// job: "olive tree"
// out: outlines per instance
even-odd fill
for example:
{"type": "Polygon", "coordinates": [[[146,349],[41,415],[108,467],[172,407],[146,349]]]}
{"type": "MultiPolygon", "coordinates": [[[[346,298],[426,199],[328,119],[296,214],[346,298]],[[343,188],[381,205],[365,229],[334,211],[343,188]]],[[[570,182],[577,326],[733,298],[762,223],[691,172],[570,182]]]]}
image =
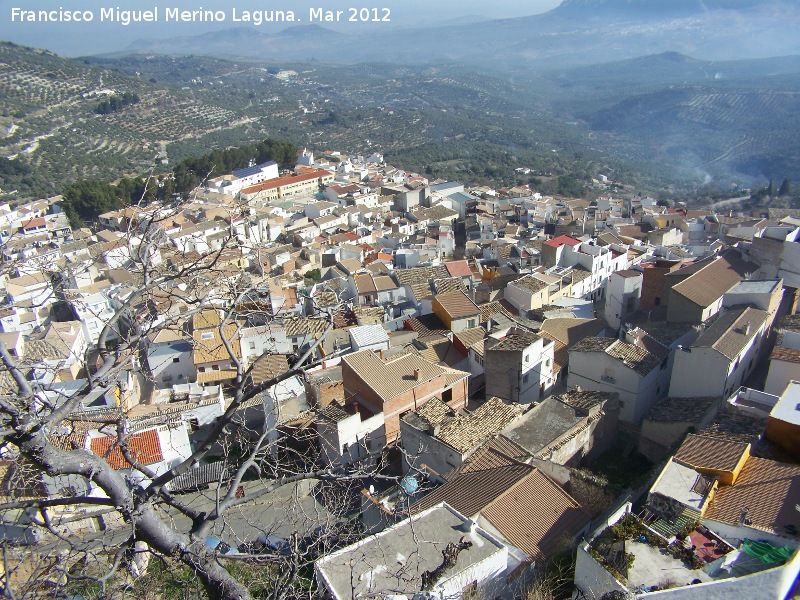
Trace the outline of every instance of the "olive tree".
{"type": "MultiPolygon", "coordinates": [[[[8,491],[0,513],[25,513],[33,525],[48,533],[42,543],[24,550],[31,560],[5,560],[1,588],[9,599],[37,595],[47,579],[50,592],[86,579],[102,597],[116,596],[115,587],[129,571],[142,573],[146,556],[182,566],[213,599],[249,599],[252,593],[241,577],[243,563],[255,560],[266,566],[259,594],[275,598],[308,595],[308,565],[331,530],[326,525],[299,530],[286,538],[284,546],[267,545],[254,555],[228,556],[205,542],[212,534],[230,542],[253,541],[248,532],[262,531],[265,525],[242,509],[261,506],[280,495],[282,506],[298,482],[356,482],[376,472],[357,463],[348,467],[320,464],[315,457],[275,439],[268,418],[260,428],[252,428],[241,415],[243,407],[256,404],[263,393],[291,377],[306,378],[320,345],[333,327],[333,312],[318,313],[327,323],[323,332],[288,358],[285,370],[255,383],[252,368],[233,348],[236,337],[245,324],[281,322],[283,314],[272,310],[269,301],[253,302],[254,294],[264,294],[263,275],[232,266],[226,259],[231,251],[257,254],[258,249],[236,225],[248,219],[248,207],[228,204],[220,222],[225,235],[217,236],[216,249],[202,254],[175,248],[168,235],[193,205],[133,207],[135,216],[118,243],[104,245],[123,255],[130,278],[95,342],[80,360],[84,383],[77,392],[57,392],[35,373],[48,367],[36,359],[16,355],[0,340],[0,450],[3,460],[32,477],[71,478],[91,483],[91,492],[70,490],[49,495],[23,482],[8,491]],[[127,371],[147,385],[148,374],[143,356],[143,342],[159,330],[181,327],[183,322],[211,309],[220,317],[216,329],[234,368],[226,385],[224,413],[199,431],[190,455],[161,473],[154,472],[129,445],[132,434],[124,405],[110,411],[100,430],[116,438],[105,457],[89,451],[67,434],[74,429],[74,421],[88,418],[83,401],[127,371]],[[204,492],[180,494],[170,484],[213,457],[226,461],[228,475],[204,492]],[[58,514],[101,514],[118,525],[94,536],[71,532],[58,525],[58,514]],[[108,453],[120,451],[131,468],[121,472],[109,464],[108,453]],[[44,564],[39,571],[21,566],[35,558],[44,564]],[[56,559],[66,553],[71,557],[65,562],[56,559]]],[[[69,299],[70,270],[77,266],[62,259],[41,272],[52,282],[56,300],[69,299]]],[[[17,550],[4,546],[4,557],[17,550]]]]}

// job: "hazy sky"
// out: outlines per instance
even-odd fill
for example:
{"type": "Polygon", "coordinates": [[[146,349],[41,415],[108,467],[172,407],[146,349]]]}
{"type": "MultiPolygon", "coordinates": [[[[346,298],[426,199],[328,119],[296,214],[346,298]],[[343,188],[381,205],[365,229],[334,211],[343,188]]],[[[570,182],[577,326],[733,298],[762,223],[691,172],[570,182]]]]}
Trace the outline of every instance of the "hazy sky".
{"type": "MultiPolygon", "coordinates": [[[[264,33],[272,33],[291,25],[286,23],[265,23],[258,25],[232,21],[234,8],[241,18],[243,11],[292,10],[302,23],[308,23],[309,6],[334,11],[343,10],[345,19],[349,15],[348,8],[377,8],[379,15],[384,16],[383,7],[391,10],[391,23],[370,24],[371,27],[408,27],[440,23],[470,15],[478,15],[497,19],[520,17],[547,11],[560,4],[560,0],[283,0],[73,0],[0,0],[0,39],[30,46],[44,48],[68,56],[86,55],[121,50],[136,39],[149,37],[167,39],[171,36],[193,35],[212,30],[241,26],[252,27],[264,33]],[[95,19],[90,23],[60,22],[19,22],[19,18],[12,20],[15,8],[24,11],[90,11],[95,19]],[[224,22],[204,22],[184,23],[164,22],[166,9],[176,7],[187,9],[222,10],[226,18],[224,22]],[[135,10],[151,10],[158,7],[158,22],[124,24],[100,20],[101,8],[117,8],[135,10]]],[[[348,22],[321,24],[340,31],[357,30],[363,26],[348,22]]]]}

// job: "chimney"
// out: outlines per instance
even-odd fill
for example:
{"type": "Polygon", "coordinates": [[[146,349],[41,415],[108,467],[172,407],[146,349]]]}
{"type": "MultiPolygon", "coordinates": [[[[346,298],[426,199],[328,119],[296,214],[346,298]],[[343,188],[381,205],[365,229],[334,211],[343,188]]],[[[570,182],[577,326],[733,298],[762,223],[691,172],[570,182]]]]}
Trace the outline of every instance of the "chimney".
{"type": "Polygon", "coordinates": [[[420,378],[420,376],[421,372],[419,368],[415,368],[414,371],[414,379],[418,381],[420,378]]]}

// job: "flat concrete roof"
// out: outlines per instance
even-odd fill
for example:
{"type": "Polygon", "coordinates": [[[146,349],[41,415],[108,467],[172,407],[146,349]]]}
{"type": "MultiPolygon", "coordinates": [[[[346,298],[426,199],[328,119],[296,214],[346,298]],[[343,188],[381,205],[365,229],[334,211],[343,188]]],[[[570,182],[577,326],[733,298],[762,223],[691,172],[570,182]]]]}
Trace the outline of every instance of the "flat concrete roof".
{"type": "Polygon", "coordinates": [[[671,459],[657,479],[650,491],[677,500],[682,504],[701,513],[707,494],[695,489],[703,490],[703,486],[696,486],[701,475],[692,468],[671,459]]]}
{"type": "Polygon", "coordinates": [[[511,440],[531,454],[535,454],[544,448],[586,417],[577,413],[575,409],[558,400],[555,396],[551,396],[530,410],[501,432],[503,436],[511,440]]]}
{"type": "Polygon", "coordinates": [[[779,284],[780,280],[745,280],[733,287],[726,295],[737,294],[766,293],[772,293],[779,284]]]}
{"type": "Polygon", "coordinates": [[[770,413],[770,417],[776,419],[798,426],[800,426],[800,382],[796,381],[790,381],[788,385],[770,413]]]}
{"type": "Polygon", "coordinates": [[[440,582],[457,575],[467,568],[499,553],[506,553],[507,549],[468,519],[443,502],[392,527],[318,560],[316,566],[324,581],[337,599],[365,597],[377,592],[380,597],[389,594],[413,594],[421,589],[423,572],[437,568],[443,562],[442,551],[448,543],[458,544],[462,539],[472,542],[472,546],[458,554],[456,565],[450,569],[440,582]]]}
{"type": "Polygon", "coordinates": [[[627,540],[625,544],[625,550],[636,555],[633,564],[628,571],[628,589],[635,589],[643,585],[649,588],[667,581],[671,581],[680,586],[686,585],[697,579],[703,582],[713,581],[713,578],[701,569],[692,569],[687,567],[682,560],[673,558],[672,554],[661,548],[637,541],[627,540]]]}

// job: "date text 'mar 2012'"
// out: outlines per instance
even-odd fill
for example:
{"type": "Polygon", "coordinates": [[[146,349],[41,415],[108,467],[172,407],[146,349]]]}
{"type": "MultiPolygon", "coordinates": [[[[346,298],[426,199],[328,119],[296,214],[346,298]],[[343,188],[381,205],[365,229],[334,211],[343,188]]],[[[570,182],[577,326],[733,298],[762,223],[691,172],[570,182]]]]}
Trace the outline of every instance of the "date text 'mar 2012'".
{"type": "Polygon", "coordinates": [[[314,22],[391,22],[391,10],[388,8],[350,8],[339,10],[328,10],[321,8],[309,8],[309,21],[314,22]]]}

